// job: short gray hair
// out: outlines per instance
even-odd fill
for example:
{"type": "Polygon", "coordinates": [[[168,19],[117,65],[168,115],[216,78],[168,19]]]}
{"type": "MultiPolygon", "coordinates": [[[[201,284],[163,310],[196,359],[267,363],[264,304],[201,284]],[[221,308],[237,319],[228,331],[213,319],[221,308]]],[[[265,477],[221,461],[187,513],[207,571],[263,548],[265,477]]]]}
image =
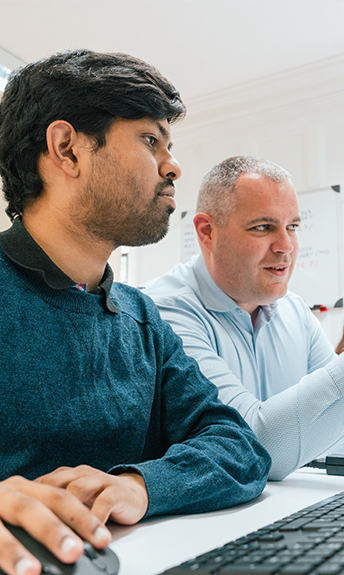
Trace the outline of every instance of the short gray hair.
{"type": "Polygon", "coordinates": [[[258,174],[274,181],[280,183],[290,178],[290,174],[282,167],[269,160],[252,156],[237,156],[226,159],[212,168],[203,178],[199,192],[196,209],[197,213],[202,212],[206,213],[212,216],[217,224],[221,227],[225,225],[229,211],[235,207],[233,193],[236,187],[236,182],[241,175],[247,173],[258,174]]]}

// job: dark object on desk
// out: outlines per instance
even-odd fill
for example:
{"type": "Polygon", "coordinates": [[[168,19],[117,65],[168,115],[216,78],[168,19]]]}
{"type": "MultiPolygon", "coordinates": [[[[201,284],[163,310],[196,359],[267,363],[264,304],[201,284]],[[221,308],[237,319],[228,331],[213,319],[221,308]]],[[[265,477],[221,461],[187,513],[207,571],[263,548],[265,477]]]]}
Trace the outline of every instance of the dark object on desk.
{"type": "Polygon", "coordinates": [[[344,492],[341,492],[247,535],[216,549],[199,556],[178,566],[165,571],[164,575],[304,575],[343,575],[344,571],[344,492]]]}
{"type": "Polygon", "coordinates": [[[328,310],[329,309],[325,306],[321,304],[319,305],[315,305],[310,309],[313,311],[317,310],[318,311],[323,312],[328,310]]]}
{"type": "Polygon", "coordinates": [[[344,455],[336,454],[332,454],[324,458],[316,459],[308,463],[303,467],[308,467],[321,469],[325,469],[327,474],[332,475],[344,476],[344,455]]]}
{"type": "MultiPolygon", "coordinates": [[[[57,575],[117,575],[119,570],[119,561],[116,554],[108,548],[101,550],[97,550],[90,544],[84,541],[84,553],[75,564],[65,564],[58,560],[50,551],[37,541],[22,528],[13,526],[5,523],[8,530],[42,563],[42,574],[57,575]]],[[[0,575],[5,575],[3,571],[0,568],[0,575]]]]}

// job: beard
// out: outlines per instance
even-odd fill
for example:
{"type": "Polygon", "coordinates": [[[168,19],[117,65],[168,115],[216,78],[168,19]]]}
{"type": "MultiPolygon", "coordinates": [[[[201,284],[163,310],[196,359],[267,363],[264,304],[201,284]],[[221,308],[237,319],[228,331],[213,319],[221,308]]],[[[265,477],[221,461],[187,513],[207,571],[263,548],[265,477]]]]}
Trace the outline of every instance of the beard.
{"type": "Polygon", "coordinates": [[[166,236],[169,228],[169,219],[174,210],[172,206],[166,204],[159,194],[167,187],[174,187],[172,180],[167,180],[157,185],[154,191],[153,199],[142,205],[142,187],[134,176],[129,176],[124,184],[119,185],[125,191],[117,196],[110,191],[110,187],[103,185],[99,174],[96,182],[94,177],[86,186],[73,209],[73,219],[87,234],[95,239],[112,243],[114,249],[121,245],[132,246],[142,246],[158,242],[166,236]],[[128,197],[126,190],[130,190],[130,197],[128,197]]]}

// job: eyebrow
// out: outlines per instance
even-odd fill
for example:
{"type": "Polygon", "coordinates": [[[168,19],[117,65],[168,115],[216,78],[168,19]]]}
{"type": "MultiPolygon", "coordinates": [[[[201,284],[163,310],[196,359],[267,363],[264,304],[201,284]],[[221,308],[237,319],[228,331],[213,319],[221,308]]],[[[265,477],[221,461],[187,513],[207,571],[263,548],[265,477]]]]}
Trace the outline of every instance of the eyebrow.
{"type": "MultiPolygon", "coordinates": [[[[280,222],[278,219],[269,217],[260,217],[262,218],[257,218],[253,220],[246,222],[248,226],[266,223],[279,224],[280,222]]],[[[297,216],[289,223],[300,223],[301,221],[301,217],[297,216]]]]}
{"type": "MultiPolygon", "coordinates": [[[[170,134],[169,133],[161,123],[157,120],[153,118],[148,120],[151,123],[157,126],[164,140],[168,140],[170,138],[170,134]]],[[[168,145],[168,150],[171,151],[173,144],[171,141],[168,145]]]]}

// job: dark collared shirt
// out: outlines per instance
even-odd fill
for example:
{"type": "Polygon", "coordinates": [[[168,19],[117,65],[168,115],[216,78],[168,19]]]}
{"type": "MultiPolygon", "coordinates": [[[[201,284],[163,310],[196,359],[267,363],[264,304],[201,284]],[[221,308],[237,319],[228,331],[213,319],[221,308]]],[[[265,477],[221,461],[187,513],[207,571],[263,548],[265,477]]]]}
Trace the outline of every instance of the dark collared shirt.
{"type": "MultiPolygon", "coordinates": [[[[67,289],[75,287],[75,282],[58,267],[35,241],[25,228],[18,216],[14,221],[12,227],[5,231],[0,233],[0,247],[8,258],[25,273],[37,281],[42,282],[54,289],[67,289]]],[[[104,306],[111,314],[118,314],[118,309],[110,297],[110,292],[113,282],[113,273],[111,267],[107,264],[100,284],[88,293],[104,294],[104,306]]]]}

